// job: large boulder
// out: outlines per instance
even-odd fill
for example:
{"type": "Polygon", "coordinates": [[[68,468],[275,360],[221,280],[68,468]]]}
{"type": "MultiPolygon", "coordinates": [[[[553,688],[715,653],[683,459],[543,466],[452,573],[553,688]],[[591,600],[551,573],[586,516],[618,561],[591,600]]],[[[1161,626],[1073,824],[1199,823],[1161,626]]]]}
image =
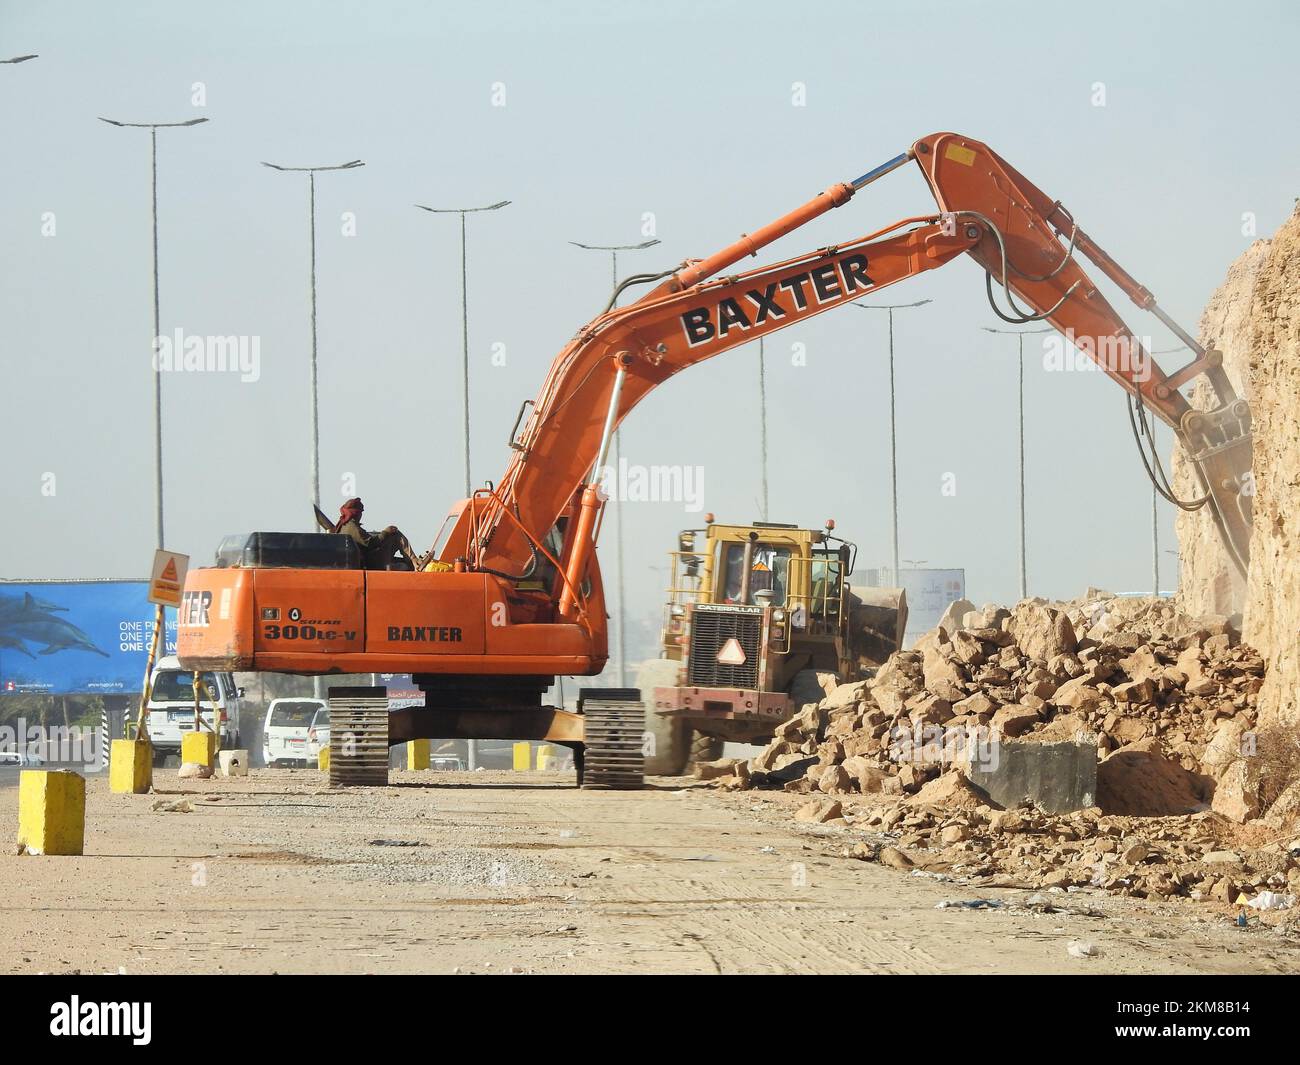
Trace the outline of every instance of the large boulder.
{"type": "Polygon", "coordinates": [[[1063,611],[1034,600],[1024,600],[1016,606],[1005,623],[1007,630],[1015,640],[1016,645],[1027,658],[1046,664],[1057,656],[1074,652],[1078,645],[1074,629],[1067,614],[1063,611]]]}

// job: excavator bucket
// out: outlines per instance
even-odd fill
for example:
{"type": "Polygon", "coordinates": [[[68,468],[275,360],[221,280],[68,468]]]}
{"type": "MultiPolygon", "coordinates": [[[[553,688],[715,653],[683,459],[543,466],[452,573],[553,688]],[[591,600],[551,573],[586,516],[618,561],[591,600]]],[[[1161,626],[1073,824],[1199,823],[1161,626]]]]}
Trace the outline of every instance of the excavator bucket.
{"type": "Polygon", "coordinates": [[[908,613],[905,590],[901,588],[882,588],[864,587],[853,589],[849,595],[851,653],[859,668],[880,666],[895,652],[902,648],[908,613]]]}
{"type": "Polygon", "coordinates": [[[1253,450],[1250,411],[1246,401],[1237,397],[1216,363],[1209,375],[1221,404],[1211,411],[1192,410],[1183,415],[1179,436],[1198,470],[1209,499],[1211,512],[1229,555],[1244,579],[1249,566],[1254,486],[1252,471],[1253,450]]]}

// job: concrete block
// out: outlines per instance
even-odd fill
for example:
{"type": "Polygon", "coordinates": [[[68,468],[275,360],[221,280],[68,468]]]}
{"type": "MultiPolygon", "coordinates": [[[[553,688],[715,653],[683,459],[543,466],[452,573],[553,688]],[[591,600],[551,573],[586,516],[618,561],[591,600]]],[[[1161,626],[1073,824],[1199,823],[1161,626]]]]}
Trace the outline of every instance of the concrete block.
{"type": "Polygon", "coordinates": [[[530,771],[532,764],[532,748],[529,742],[515,742],[512,749],[513,755],[513,771],[530,771]]]}
{"type": "Polygon", "coordinates": [[[64,770],[23,770],[20,777],[19,794],[19,821],[18,844],[25,846],[28,853],[42,855],[82,855],[84,846],[85,808],[85,780],[80,774],[64,770]]]}
{"type": "Polygon", "coordinates": [[[1052,743],[1001,740],[985,750],[967,766],[967,775],[972,784],[1000,806],[1010,809],[1028,801],[1045,813],[1058,814],[1096,806],[1098,751],[1095,740],[1081,740],[1052,743]]]}
{"type": "Polygon", "coordinates": [[[190,763],[209,768],[216,767],[217,736],[213,733],[205,730],[184,735],[181,741],[181,764],[190,763]]]}
{"type": "Polygon", "coordinates": [[[110,752],[110,791],[114,793],[133,794],[146,794],[152,785],[152,750],[150,742],[145,739],[113,739],[110,752]]]}
{"type": "Polygon", "coordinates": [[[551,771],[558,759],[558,750],[553,744],[542,744],[536,750],[536,767],[538,771],[551,771]]]}
{"type": "Polygon", "coordinates": [[[218,753],[218,762],[221,774],[226,777],[244,777],[248,776],[250,756],[248,750],[237,749],[233,750],[223,750],[218,753]]]}
{"type": "Polygon", "coordinates": [[[426,739],[415,739],[407,742],[407,770],[428,770],[430,766],[431,740],[426,739]]]}
{"type": "Polygon", "coordinates": [[[318,754],[318,769],[323,772],[328,772],[330,768],[330,749],[328,746],[320,747],[318,754]]]}

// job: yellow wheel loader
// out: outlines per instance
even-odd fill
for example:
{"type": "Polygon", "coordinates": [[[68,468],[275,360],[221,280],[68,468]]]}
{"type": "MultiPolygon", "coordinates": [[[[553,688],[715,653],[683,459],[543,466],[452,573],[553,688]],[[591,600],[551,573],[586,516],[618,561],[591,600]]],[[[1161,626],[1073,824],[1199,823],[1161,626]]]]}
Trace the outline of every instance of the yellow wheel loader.
{"type": "Polygon", "coordinates": [[[848,582],[856,557],[856,545],[835,536],[833,520],[822,531],[766,521],[745,525],[719,524],[706,514],[706,528],[682,531],[677,550],[670,553],[670,582],[661,637],[660,659],[644,664],[637,684],[650,698],[647,724],[655,741],[647,756],[647,773],[682,773],[689,762],[719,758],[724,742],[765,743],[775,727],[823,696],[832,684],[864,678],[901,646],[908,612],[902,589],[852,589],[848,582]]]}

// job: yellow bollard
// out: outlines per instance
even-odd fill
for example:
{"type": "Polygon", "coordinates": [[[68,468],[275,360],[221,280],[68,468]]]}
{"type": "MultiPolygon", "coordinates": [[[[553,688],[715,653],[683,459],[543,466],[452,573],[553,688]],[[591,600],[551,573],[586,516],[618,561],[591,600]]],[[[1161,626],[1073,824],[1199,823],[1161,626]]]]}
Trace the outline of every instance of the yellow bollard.
{"type": "Polygon", "coordinates": [[[23,770],[20,777],[19,794],[19,823],[18,842],[28,853],[40,855],[82,855],[84,846],[85,780],[78,774],[64,770],[23,770]]]}
{"type": "Polygon", "coordinates": [[[143,794],[148,792],[152,784],[152,750],[150,740],[144,739],[116,739],[112,741],[110,753],[110,791],[114,793],[143,794]]]}
{"type": "Polygon", "coordinates": [[[181,764],[192,763],[211,768],[215,767],[217,743],[217,736],[208,730],[184,735],[181,741],[181,764]]]}
{"type": "Polygon", "coordinates": [[[536,757],[536,767],[538,771],[549,771],[553,769],[556,758],[556,748],[550,744],[543,744],[538,747],[536,757]]]}
{"type": "Polygon", "coordinates": [[[522,741],[513,744],[513,771],[529,771],[531,767],[531,754],[532,748],[530,742],[522,741]]]}
{"type": "Polygon", "coordinates": [[[415,739],[407,742],[407,770],[428,770],[430,766],[431,740],[427,739],[415,739]]]}
{"type": "Polygon", "coordinates": [[[330,767],[330,750],[329,746],[322,746],[318,752],[318,769],[323,772],[328,772],[330,767]]]}

